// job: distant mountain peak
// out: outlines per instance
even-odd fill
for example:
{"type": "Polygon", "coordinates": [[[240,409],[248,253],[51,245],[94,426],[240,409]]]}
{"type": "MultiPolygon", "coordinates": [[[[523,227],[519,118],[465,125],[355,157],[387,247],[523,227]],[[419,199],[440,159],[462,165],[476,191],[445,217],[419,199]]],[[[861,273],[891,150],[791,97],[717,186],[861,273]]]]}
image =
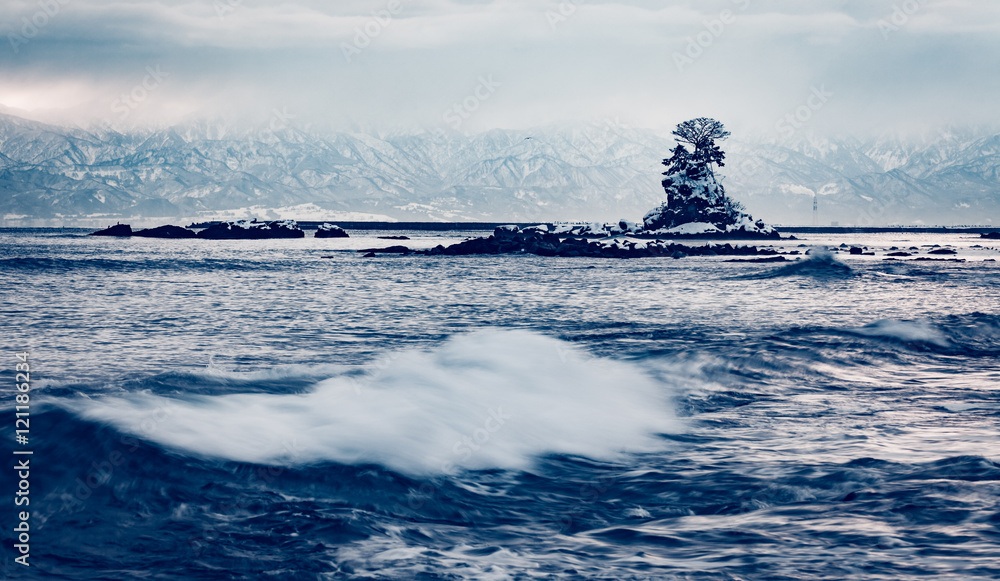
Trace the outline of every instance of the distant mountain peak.
{"type": "MultiPolygon", "coordinates": [[[[63,128],[0,113],[0,191],[7,216],[5,224],[69,223],[135,217],[197,220],[228,216],[308,218],[281,214],[279,209],[298,208],[322,219],[364,215],[407,220],[425,219],[540,221],[575,219],[599,221],[640,220],[647,210],[663,201],[660,164],[674,146],[668,133],[624,126],[614,121],[553,125],[525,130],[498,129],[467,135],[451,131],[339,132],[273,122],[253,125],[201,120],[162,129],[63,128]]],[[[989,223],[1000,218],[1000,134],[951,127],[934,135],[884,135],[871,139],[801,135],[787,142],[735,136],[729,141],[727,165],[719,171],[728,195],[745,204],[750,213],[776,223],[811,224],[813,196],[818,198],[820,223],[989,223]]]]}

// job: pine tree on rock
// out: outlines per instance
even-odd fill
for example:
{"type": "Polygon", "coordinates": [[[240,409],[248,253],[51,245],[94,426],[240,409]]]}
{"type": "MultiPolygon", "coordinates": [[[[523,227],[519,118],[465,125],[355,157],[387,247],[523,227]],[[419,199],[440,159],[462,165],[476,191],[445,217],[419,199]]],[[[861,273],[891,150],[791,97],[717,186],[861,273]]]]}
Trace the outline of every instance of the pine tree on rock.
{"type": "Polygon", "coordinates": [[[680,124],[673,133],[679,143],[674,149],[670,158],[662,161],[667,168],[662,183],[668,200],[644,216],[644,225],[646,230],[668,229],[691,223],[704,223],[711,224],[723,231],[737,224],[752,219],[744,213],[740,204],[726,197],[722,184],[717,180],[713,169],[713,165],[724,166],[725,154],[715,142],[731,136],[721,123],[709,118],[698,118],[680,124]]]}

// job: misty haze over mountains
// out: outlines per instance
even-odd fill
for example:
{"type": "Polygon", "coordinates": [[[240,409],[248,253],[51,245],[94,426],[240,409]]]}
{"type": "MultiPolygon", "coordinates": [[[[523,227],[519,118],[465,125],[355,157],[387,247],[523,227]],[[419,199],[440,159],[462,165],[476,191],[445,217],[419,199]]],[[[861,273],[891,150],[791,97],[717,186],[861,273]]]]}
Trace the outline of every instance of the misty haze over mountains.
{"type": "MultiPolygon", "coordinates": [[[[469,221],[636,220],[665,197],[660,185],[661,163],[675,143],[670,135],[608,123],[554,126],[529,130],[492,130],[472,135],[438,132],[379,135],[309,131],[292,127],[237,129],[227,124],[192,124],[161,130],[110,131],[62,128],[0,113],[0,186],[4,226],[63,225],[99,226],[117,220],[143,224],[242,217],[291,218],[303,220],[424,220],[469,221]]],[[[728,194],[745,204],[751,214],[775,224],[812,224],[814,197],[819,203],[819,225],[964,224],[991,225],[1000,211],[1000,133],[984,131],[951,130],[918,137],[884,136],[876,139],[822,138],[800,134],[785,142],[739,136],[724,143],[728,163],[721,171],[728,194]]]]}

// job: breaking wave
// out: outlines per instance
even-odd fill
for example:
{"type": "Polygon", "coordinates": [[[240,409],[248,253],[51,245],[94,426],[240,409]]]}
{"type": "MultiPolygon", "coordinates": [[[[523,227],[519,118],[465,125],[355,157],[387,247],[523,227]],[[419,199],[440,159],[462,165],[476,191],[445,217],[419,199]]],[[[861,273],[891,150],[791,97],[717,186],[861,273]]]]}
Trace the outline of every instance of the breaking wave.
{"type": "Polygon", "coordinates": [[[809,258],[778,268],[766,274],[754,278],[773,278],[791,276],[832,277],[852,275],[853,271],[851,267],[840,261],[826,248],[817,247],[812,250],[809,258]]]}
{"type": "Polygon", "coordinates": [[[920,342],[933,344],[942,347],[949,347],[949,341],[946,335],[939,329],[928,322],[922,321],[915,322],[891,320],[878,321],[860,328],[850,329],[853,333],[867,336],[888,338],[906,342],[920,342]]]}
{"type": "Polygon", "coordinates": [[[535,459],[552,453],[613,461],[624,453],[652,451],[662,447],[658,434],[678,431],[667,388],[630,363],[590,356],[564,341],[525,331],[490,330],[452,337],[433,351],[404,351],[391,356],[387,364],[360,377],[337,376],[320,381],[303,394],[247,393],[171,398],[145,392],[122,397],[63,400],[62,405],[85,419],[104,423],[169,449],[197,456],[270,465],[304,465],[328,462],[348,464],[380,464],[408,475],[433,475],[468,469],[529,469],[535,459]]]}

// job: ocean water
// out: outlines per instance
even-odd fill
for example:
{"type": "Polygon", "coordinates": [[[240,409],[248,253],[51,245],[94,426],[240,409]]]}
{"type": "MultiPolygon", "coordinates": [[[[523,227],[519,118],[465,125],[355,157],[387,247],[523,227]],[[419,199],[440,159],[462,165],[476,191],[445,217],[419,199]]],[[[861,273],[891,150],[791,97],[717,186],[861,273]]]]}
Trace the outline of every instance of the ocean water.
{"type": "MultiPolygon", "coordinates": [[[[778,243],[797,263],[728,263],[724,257],[627,260],[519,256],[360,258],[359,247],[400,244],[363,232],[347,240],[210,241],[88,238],[76,230],[2,230],[0,240],[6,377],[13,378],[18,350],[31,353],[31,443],[14,442],[14,390],[5,386],[6,451],[30,449],[30,568],[14,562],[17,481],[9,467],[3,477],[4,579],[350,579],[867,580],[1000,578],[1000,310],[997,242],[960,235],[819,235],[778,243]],[[964,262],[884,260],[893,246],[927,257],[934,245],[954,247],[964,262]],[[875,257],[823,251],[843,244],[867,246],[875,257]]],[[[472,233],[410,233],[412,248],[459,241],[472,233]]]]}

